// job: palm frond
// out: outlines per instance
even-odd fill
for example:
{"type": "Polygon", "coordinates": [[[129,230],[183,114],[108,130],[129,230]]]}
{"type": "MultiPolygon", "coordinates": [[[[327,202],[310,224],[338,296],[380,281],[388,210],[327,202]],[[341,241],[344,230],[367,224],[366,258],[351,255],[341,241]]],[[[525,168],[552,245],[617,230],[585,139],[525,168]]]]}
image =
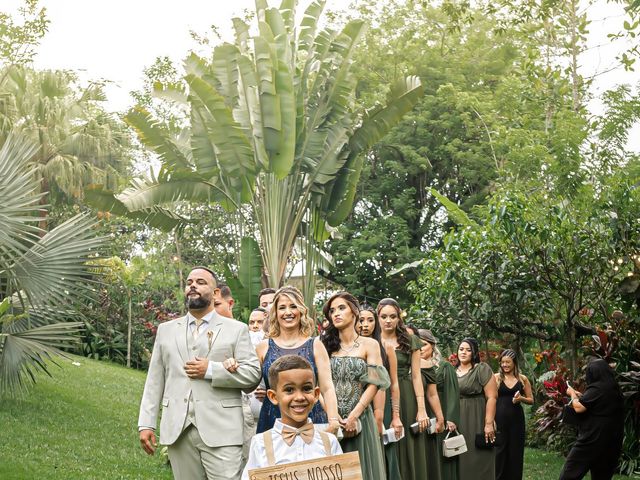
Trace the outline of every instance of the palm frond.
{"type": "Polygon", "coordinates": [[[152,227],[168,232],[181,225],[189,223],[189,220],[171,211],[156,205],[152,207],[135,211],[129,211],[122,201],[118,199],[114,193],[98,186],[91,186],[85,192],[85,201],[90,205],[102,211],[107,211],[115,215],[124,216],[143,222],[152,227]]]}
{"type": "Polygon", "coordinates": [[[16,258],[5,274],[11,276],[24,293],[31,303],[39,302],[44,304],[59,305],[66,303],[70,295],[88,294],[89,286],[85,264],[94,256],[105,242],[105,238],[95,237],[92,228],[97,222],[83,213],[68,220],[49,232],[21,256],[16,258]]]}
{"type": "Polygon", "coordinates": [[[38,149],[30,140],[12,133],[8,137],[0,149],[0,270],[6,269],[9,263],[8,259],[23,254],[28,248],[29,243],[37,240],[41,231],[37,226],[41,211],[39,185],[33,178],[33,172],[28,168],[27,164],[38,149]]]}
{"type": "Polygon", "coordinates": [[[298,43],[299,50],[309,52],[312,47],[318,24],[319,19],[326,4],[326,0],[315,0],[307,7],[300,24],[298,43]]]}
{"type": "Polygon", "coordinates": [[[203,111],[202,117],[207,127],[209,135],[216,148],[217,159],[222,175],[231,179],[235,179],[252,184],[255,177],[255,171],[252,148],[249,141],[239,124],[234,119],[231,111],[225,103],[223,98],[207,81],[192,75],[187,75],[186,79],[191,89],[192,95],[196,95],[206,110],[206,115],[203,111]]]}
{"type": "Polygon", "coordinates": [[[191,169],[191,165],[184,151],[180,147],[172,138],[171,133],[156,120],[152,117],[150,113],[141,106],[137,106],[130,110],[127,114],[124,119],[136,132],[141,142],[159,155],[168,167],[180,169],[191,169]]]}
{"type": "Polygon", "coordinates": [[[218,83],[217,90],[224,99],[228,108],[232,109],[237,105],[238,99],[238,75],[237,60],[240,52],[237,46],[226,43],[215,48],[212,60],[211,67],[213,73],[218,83]]]}
{"type": "Polygon", "coordinates": [[[148,176],[132,180],[131,185],[121,193],[117,197],[130,212],[149,210],[155,206],[170,205],[182,200],[189,200],[199,202],[236,202],[226,192],[214,183],[214,178],[209,181],[205,181],[197,177],[192,176],[188,178],[179,177],[162,182],[152,176],[148,176]]]}
{"type": "Polygon", "coordinates": [[[385,136],[417,103],[424,93],[424,89],[418,77],[410,76],[395,83],[387,96],[386,105],[377,107],[371,110],[363,120],[362,124],[353,134],[348,145],[349,155],[333,186],[326,210],[330,212],[327,219],[330,226],[337,226],[345,220],[351,211],[356,191],[356,186],[360,176],[364,162],[363,156],[368,150],[385,136]]]}
{"type": "Polygon", "coordinates": [[[243,126],[252,142],[254,157],[257,163],[256,167],[268,170],[269,166],[269,158],[265,146],[261,107],[258,86],[257,72],[253,63],[247,56],[241,56],[238,60],[239,83],[238,84],[238,106],[234,111],[234,115],[238,122],[243,126]]]}
{"type": "Polygon", "coordinates": [[[42,372],[50,375],[48,363],[56,356],[65,356],[64,352],[58,349],[71,346],[78,341],[77,333],[82,330],[83,324],[79,322],[66,322],[42,326],[8,334],[3,331],[0,335],[0,396],[8,394],[14,396],[23,394],[29,386],[35,382],[35,376],[37,372],[42,372]]]}
{"type": "Polygon", "coordinates": [[[246,22],[245,22],[239,18],[235,17],[232,21],[235,34],[235,43],[243,54],[248,52],[249,46],[249,27],[246,22]]]}
{"type": "Polygon", "coordinates": [[[153,86],[153,95],[154,97],[171,101],[181,105],[187,105],[188,101],[188,97],[184,87],[181,83],[167,83],[155,82],[153,86]]]}
{"type": "Polygon", "coordinates": [[[479,228],[479,224],[473,220],[456,204],[448,198],[440,193],[434,188],[429,188],[430,192],[440,203],[447,211],[448,216],[452,221],[461,226],[466,226],[474,228],[479,228]]]}

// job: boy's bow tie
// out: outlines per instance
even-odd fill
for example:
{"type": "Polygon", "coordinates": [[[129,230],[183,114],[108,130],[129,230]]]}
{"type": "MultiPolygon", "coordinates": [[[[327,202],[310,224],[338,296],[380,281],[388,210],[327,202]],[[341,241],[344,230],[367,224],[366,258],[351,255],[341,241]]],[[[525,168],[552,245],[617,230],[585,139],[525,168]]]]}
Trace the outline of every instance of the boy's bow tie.
{"type": "Polygon", "coordinates": [[[291,446],[295,439],[295,437],[299,435],[306,444],[310,444],[312,442],[314,435],[314,427],[313,423],[307,423],[306,425],[298,429],[288,426],[284,425],[281,434],[283,439],[287,445],[291,446]]]}

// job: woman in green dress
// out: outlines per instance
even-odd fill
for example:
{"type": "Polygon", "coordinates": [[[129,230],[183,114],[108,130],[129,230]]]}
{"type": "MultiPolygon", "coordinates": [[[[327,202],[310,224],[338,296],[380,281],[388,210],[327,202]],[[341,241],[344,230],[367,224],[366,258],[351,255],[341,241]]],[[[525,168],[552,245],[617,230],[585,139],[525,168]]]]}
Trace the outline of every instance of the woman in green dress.
{"type": "Polygon", "coordinates": [[[324,317],[331,322],[321,338],[331,359],[331,372],[338,400],[339,421],[342,426],[344,437],[340,443],[344,452],[359,451],[363,480],[386,480],[383,451],[373,414],[371,404],[378,390],[388,388],[390,384],[389,376],[382,363],[379,344],[373,339],[359,336],[354,326],[359,316],[359,304],[356,298],[346,292],[339,292],[330,297],[323,308],[324,317]]]}
{"type": "Polygon", "coordinates": [[[442,451],[442,443],[446,436],[446,432],[455,431],[460,420],[459,388],[455,370],[449,361],[443,358],[437,346],[437,340],[430,330],[421,329],[417,331],[424,345],[421,350],[421,370],[425,384],[436,384],[437,393],[446,424],[446,429],[435,435],[428,435],[427,441],[428,480],[458,480],[458,456],[450,457],[444,457],[442,451]]]}
{"type": "Polygon", "coordinates": [[[426,445],[426,435],[422,433],[427,429],[428,419],[425,407],[424,391],[420,369],[420,350],[422,343],[419,338],[407,329],[402,320],[402,314],[399,304],[393,299],[387,298],[380,301],[377,308],[378,320],[382,329],[382,342],[394,348],[396,352],[398,377],[400,390],[400,417],[405,429],[405,437],[398,442],[398,457],[402,480],[424,480],[427,474],[426,445]],[[417,422],[420,434],[411,433],[410,426],[417,422]]]}
{"type": "MultiPolygon", "coordinates": [[[[359,324],[359,335],[372,338],[379,342],[383,364],[390,376],[391,384],[388,395],[386,391],[379,390],[374,399],[374,415],[380,436],[388,428],[393,428],[398,439],[403,431],[403,425],[400,418],[400,393],[397,372],[397,360],[395,349],[381,342],[381,331],[375,311],[371,306],[363,304],[360,311],[359,324]]],[[[383,446],[385,457],[387,478],[401,480],[397,449],[397,442],[390,442],[383,446]]]]}
{"type": "Polygon", "coordinates": [[[495,440],[495,417],[497,397],[497,385],[491,367],[485,363],[480,362],[478,342],[472,338],[465,338],[459,345],[457,354],[458,358],[456,372],[458,378],[460,393],[460,417],[459,432],[464,435],[468,451],[461,455],[459,461],[459,480],[495,479],[495,448],[477,448],[475,442],[476,434],[483,434],[486,442],[492,444],[495,440]]]}

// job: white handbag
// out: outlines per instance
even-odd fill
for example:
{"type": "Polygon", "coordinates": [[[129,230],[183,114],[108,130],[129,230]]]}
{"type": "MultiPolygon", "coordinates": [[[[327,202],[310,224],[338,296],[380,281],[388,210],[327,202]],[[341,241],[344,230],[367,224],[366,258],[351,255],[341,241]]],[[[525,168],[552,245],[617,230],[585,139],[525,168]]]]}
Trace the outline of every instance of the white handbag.
{"type": "Polygon", "coordinates": [[[453,457],[461,454],[467,452],[467,447],[466,442],[464,436],[460,434],[457,430],[455,430],[456,436],[450,437],[451,432],[449,431],[443,441],[443,457],[453,457]]]}

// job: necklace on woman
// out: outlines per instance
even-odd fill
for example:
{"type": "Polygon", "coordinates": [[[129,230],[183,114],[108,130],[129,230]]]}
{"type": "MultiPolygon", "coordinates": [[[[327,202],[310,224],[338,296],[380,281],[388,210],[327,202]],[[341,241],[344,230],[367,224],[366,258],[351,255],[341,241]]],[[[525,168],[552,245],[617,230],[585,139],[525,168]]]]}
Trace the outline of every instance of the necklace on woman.
{"type": "Polygon", "coordinates": [[[299,339],[297,337],[295,340],[289,343],[285,343],[281,341],[280,346],[283,348],[291,348],[295,346],[299,343],[299,339]]]}
{"type": "Polygon", "coordinates": [[[355,339],[354,342],[351,347],[347,348],[344,348],[341,341],[340,345],[340,350],[347,354],[354,350],[355,348],[359,347],[359,344],[356,337],[356,341],[355,339]]]}

